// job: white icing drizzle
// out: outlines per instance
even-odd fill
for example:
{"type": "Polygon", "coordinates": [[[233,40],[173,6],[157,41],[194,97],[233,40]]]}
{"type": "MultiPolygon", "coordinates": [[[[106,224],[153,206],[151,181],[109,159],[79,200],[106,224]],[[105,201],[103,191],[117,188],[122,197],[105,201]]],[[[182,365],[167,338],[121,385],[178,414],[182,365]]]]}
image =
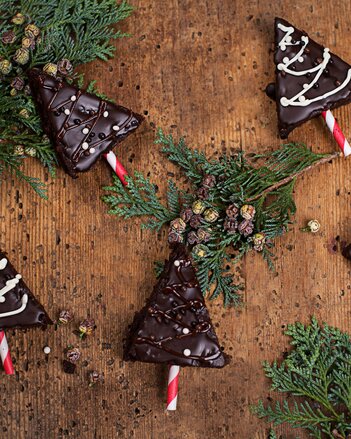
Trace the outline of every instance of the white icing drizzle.
{"type": "Polygon", "coordinates": [[[322,62],[313,68],[305,70],[297,71],[289,69],[290,65],[297,61],[301,63],[304,61],[303,54],[309,42],[309,38],[306,36],[302,36],[300,41],[293,43],[292,42],[291,34],[294,32],[294,28],[285,26],[279,23],[277,27],[286,33],[278,44],[281,50],[285,51],[287,46],[296,45],[301,45],[301,48],[295,56],[290,59],[288,57],[284,57],[282,62],[277,65],[278,70],[283,71],[288,74],[295,76],[302,76],[308,74],[317,73],[310,83],[305,83],[302,90],[294,96],[290,98],[283,96],[280,100],[281,106],[300,106],[305,107],[312,103],[326,98],[336,93],[344,88],[351,81],[351,69],[348,70],[346,77],[342,84],[332,90],[314,98],[308,99],[305,95],[318,81],[326,67],[331,57],[328,48],[324,48],[322,62]]]}
{"type": "MultiPolygon", "coordinates": [[[[10,291],[16,287],[22,277],[19,273],[14,278],[7,281],[4,287],[0,289],[0,303],[4,303],[6,300],[4,296],[10,291]]],[[[12,316],[20,313],[26,308],[28,301],[28,294],[23,294],[21,301],[21,305],[17,310],[9,311],[4,313],[0,313],[0,318],[12,316]]],[[[4,270],[6,267],[8,262],[6,258],[0,259],[0,270],[4,270]]]]}

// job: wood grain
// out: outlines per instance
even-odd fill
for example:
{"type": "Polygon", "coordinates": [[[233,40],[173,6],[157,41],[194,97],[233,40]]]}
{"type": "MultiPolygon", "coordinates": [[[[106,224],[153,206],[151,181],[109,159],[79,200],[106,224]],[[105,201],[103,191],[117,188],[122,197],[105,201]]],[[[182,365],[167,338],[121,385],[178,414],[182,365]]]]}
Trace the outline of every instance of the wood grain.
{"type": "MultiPolygon", "coordinates": [[[[350,288],[350,265],[339,255],[328,252],[329,241],[336,236],[350,241],[350,161],[340,159],[302,176],[296,188],[297,216],[291,232],[277,242],[277,274],[270,273],[261,258],[253,255],[247,257],[238,275],[245,279],[245,307],[241,312],[223,309],[220,301],[208,303],[213,319],[218,325],[218,333],[226,349],[234,357],[231,365],[221,371],[198,369],[182,370],[178,411],[171,414],[164,413],[166,372],[164,367],[141,364],[126,364],[121,361],[123,334],[135,311],[141,307],[154,285],[153,261],[168,256],[164,231],[159,236],[140,231],[138,221],[122,222],[108,215],[100,199],[102,186],[110,182],[110,171],[105,163],[98,164],[94,170],[74,181],[59,170],[55,181],[48,177],[33,159],[26,162],[27,172],[47,180],[49,187],[49,202],[42,201],[26,186],[9,178],[1,186],[0,247],[8,251],[13,262],[53,317],[63,308],[73,309],[76,324],[56,330],[8,333],[17,374],[12,379],[1,374],[0,387],[0,438],[13,439],[76,438],[91,439],[134,438],[140,439],[267,438],[268,426],[250,414],[249,405],[273,395],[261,369],[261,361],[280,357],[289,344],[282,332],[287,324],[296,320],[307,322],[311,313],[343,329],[349,329],[351,321],[350,288]],[[62,373],[63,348],[79,342],[72,332],[79,320],[89,315],[96,319],[98,327],[95,336],[81,343],[83,358],[74,377],[62,373]],[[316,236],[300,233],[299,228],[310,218],[318,218],[323,230],[316,236]],[[87,384],[87,374],[92,368],[105,372],[105,384],[91,389],[87,384]],[[46,358],[43,352],[44,345],[49,345],[53,352],[46,358]]],[[[351,3],[339,0],[321,2],[297,0],[274,1],[132,0],[137,12],[124,25],[124,30],[132,34],[131,38],[116,42],[116,59],[107,63],[93,63],[83,69],[88,79],[97,78],[100,89],[123,104],[145,114],[147,120],[138,133],[127,140],[118,150],[119,157],[128,169],[149,172],[163,191],[167,171],[176,172],[161,156],[153,143],[155,126],[178,135],[186,135],[190,145],[203,149],[210,155],[242,148],[249,152],[278,147],[275,107],[263,94],[265,84],[273,78],[274,68],[272,60],[273,22],[275,15],[283,16],[349,61],[351,3]]],[[[291,138],[312,145],[314,151],[334,151],[337,147],[321,120],[316,119],[295,130],[291,138]]],[[[350,135],[350,106],[334,111],[346,135],[350,135]]],[[[298,434],[281,428],[278,433],[292,439],[298,434]]]]}

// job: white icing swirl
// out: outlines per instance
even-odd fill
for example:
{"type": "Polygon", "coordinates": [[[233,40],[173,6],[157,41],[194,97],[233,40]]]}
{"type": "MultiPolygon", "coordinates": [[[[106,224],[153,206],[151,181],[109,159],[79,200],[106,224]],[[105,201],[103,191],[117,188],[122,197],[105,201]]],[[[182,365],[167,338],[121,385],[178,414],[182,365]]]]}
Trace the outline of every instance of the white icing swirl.
{"type": "Polygon", "coordinates": [[[323,72],[326,68],[331,56],[328,48],[324,48],[322,62],[313,68],[299,71],[289,69],[290,65],[297,61],[303,63],[304,59],[303,56],[305,49],[309,42],[309,38],[306,36],[302,36],[300,41],[292,43],[291,35],[294,31],[294,28],[285,26],[279,23],[277,27],[286,33],[278,44],[281,50],[285,51],[287,46],[296,45],[301,45],[301,48],[293,58],[289,59],[288,57],[284,57],[282,62],[277,65],[278,70],[283,71],[288,74],[295,76],[301,76],[309,74],[316,73],[315,76],[309,84],[305,83],[302,90],[294,96],[290,98],[283,96],[280,100],[281,105],[285,107],[292,106],[298,106],[305,107],[312,103],[326,98],[345,88],[351,79],[351,69],[348,70],[346,77],[342,84],[332,90],[314,98],[309,99],[305,95],[318,81],[323,72]]]}
{"type": "MultiPolygon", "coordinates": [[[[5,294],[14,289],[19,282],[22,277],[19,273],[14,278],[7,281],[4,287],[0,289],[0,303],[4,303],[6,299],[5,298],[5,294]]],[[[21,313],[26,308],[28,301],[28,294],[23,294],[21,301],[21,305],[17,310],[9,311],[4,313],[0,313],[0,318],[3,318],[15,315],[21,313]]],[[[0,261],[0,270],[4,270],[6,267],[8,262],[6,258],[2,258],[0,261]]]]}

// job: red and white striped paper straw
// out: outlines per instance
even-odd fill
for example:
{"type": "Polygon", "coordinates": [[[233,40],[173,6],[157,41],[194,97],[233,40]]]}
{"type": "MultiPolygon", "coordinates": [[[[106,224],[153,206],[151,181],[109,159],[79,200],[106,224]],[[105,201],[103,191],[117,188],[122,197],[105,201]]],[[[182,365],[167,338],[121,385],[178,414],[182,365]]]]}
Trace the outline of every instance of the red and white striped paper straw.
{"type": "Polygon", "coordinates": [[[125,177],[128,174],[126,170],[116,156],[113,151],[108,152],[110,153],[104,154],[104,156],[107,161],[114,171],[119,178],[123,185],[126,186],[127,184],[125,177]]]}
{"type": "Polygon", "coordinates": [[[333,135],[334,138],[338,144],[344,155],[346,157],[351,154],[351,148],[349,143],[340,128],[336,120],[332,114],[330,110],[327,110],[322,112],[322,116],[324,119],[329,129],[333,135]]]}
{"type": "Polygon", "coordinates": [[[12,362],[8,345],[5,333],[4,331],[0,330],[0,355],[3,366],[6,374],[8,375],[12,375],[14,374],[14,370],[12,362]]]}
{"type": "Polygon", "coordinates": [[[175,365],[171,365],[169,368],[168,382],[167,395],[167,410],[170,411],[174,411],[177,409],[178,387],[180,368],[180,366],[175,365]]]}

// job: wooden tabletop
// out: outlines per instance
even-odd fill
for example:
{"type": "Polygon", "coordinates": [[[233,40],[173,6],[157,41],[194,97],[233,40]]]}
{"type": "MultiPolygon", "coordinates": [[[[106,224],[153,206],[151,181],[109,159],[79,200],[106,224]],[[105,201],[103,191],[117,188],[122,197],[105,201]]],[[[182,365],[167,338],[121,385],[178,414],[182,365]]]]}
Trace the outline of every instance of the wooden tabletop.
{"type": "MultiPolygon", "coordinates": [[[[25,184],[9,178],[1,185],[0,244],[54,319],[60,309],[72,309],[75,315],[75,324],[57,329],[7,332],[17,374],[13,377],[0,376],[0,438],[13,439],[80,438],[85,439],[135,438],[140,439],[267,438],[268,426],[250,414],[249,406],[261,398],[275,396],[263,374],[261,361],[280,358],[289,345],[283,331],[287,324],[299,320],[307,323],[311,314],[348,331],[351,321],[350,288],[350,266],[341,256],[330,251],[330,241],[337,236],[351,241],[350,216],[351,162],[342,158],[314,170],[300,179],[296,189],[297,214],[290,232],[276,242],[276,274],[270,272],[259,255],[249,255],[241,265],[239,274],[245,284],[245,307],[240,311],[224,309],[220,300],[208,303],[212,318],[218,326],[218,336],[233,360],[229,366],[221,370],[181,369],[179,408],[175,413],[165,414],[166,368],[158,365],[123,363],[122,358],[122,339],[126,328],[151,291],[154,283],[153,261],[167,257],[166,230],[159,235],[141,230],[139,221],[124,222],[107,214],[107,209],[101,200],[102,186],[111,183],[111,172],[103,161],[90,172],[74,180],[58,169],[57,179],[50,179],[34,159],[27,159],[26,172],[46,180],[49,187],[49,201],[40,200],[25,184]],[[81,345],[82,359],[74,376],[62,372],[63,349],[70,344],[81,345]],[[81,343],[72,332],[79,321],[89,315],[97,320],[96,334],[81,343]],[[105,384],[89,389],[86,375],[93,368],[105,373],[105,384]],[[323,226],[317,236],[298,231],[311,218],[317,218],[323,226]],[[42,348],[48,344],[52,353],[46,357],[42,348]]],[[[146,124],[118,148],[118,155],[129,171],[138,170],[149,173],[163,191],[168,172],[178,172],[160,154],[153,142],[157,126],[177,136],[185,135],[190,146],[202,149],[209,155],[241,148],[251,153],[279,147],[275,106],[264,94],[265,85],[275,77],[272,58],[273,22],[275,15],[284,17],[345,59],[351,62],[350,1],[288,0],[282,1],[132,0],[137,10],[122,28],[133,36],[116,42],[116,58],[108,63],[94,62],[83,69],[88,79],[96,79],[100,90],[120,103],[146,115],[146,124]]],[[[301,141],[321,152],[334,151],[337,147],[321,119],[314,119],[293,132],[289,140],[301,141]]],[[[340,124],[350,137],[350,105],[335,111],[340,124]]],[[[276,430],[285,437],[294,438],[297,434],[283,428],[276,430]]]]}

